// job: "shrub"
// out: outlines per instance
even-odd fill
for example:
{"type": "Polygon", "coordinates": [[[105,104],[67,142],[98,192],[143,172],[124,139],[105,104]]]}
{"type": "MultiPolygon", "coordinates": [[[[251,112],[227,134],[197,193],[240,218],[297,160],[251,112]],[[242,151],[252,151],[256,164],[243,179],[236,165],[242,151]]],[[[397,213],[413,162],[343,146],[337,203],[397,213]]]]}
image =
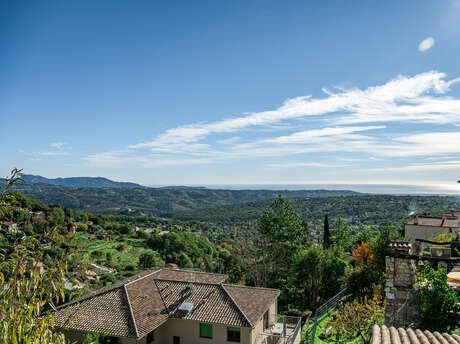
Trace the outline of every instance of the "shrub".
{"type": "Polygon", "coordinates": [[[128,245],[127,243],[123,242],[124,243],[120,243],[117,248],[118,250],[122,252],[127,250],[129,246],[128,245]]]}
{"type": "Polygon", "coordinates": [[[139,266],[143,268],[149,268],[160,265],[160,260],[157,253],[152,251],[142,253],[139,258],[139,266]]]}
{"type": "Polygon", "coordinates": [[[447,284],[447,272],[443,269],[436,270],[428,268],[421,271],[417,277],[417,284],[420,301],[419,316],[423,324],[430,327],[443,326],[448,317],[450,312],[456,311],[460,310],[458,304],[460,300],[459,295],[447,284]]]}
{"type": "Polygon", "coordinates": [[[356,300],[344,304],[339,310],[335,310],[332,314],[333,319],[329,322],[338,335],[341,340],[351,340],[358,337],[366,344],[370,343],[371,328],[376,323],[383,321],[384,317],[384,303],[382,303],[382,299],[380,295],[375,295],[372,299],[365,297],[360,301],[356,300]]]}

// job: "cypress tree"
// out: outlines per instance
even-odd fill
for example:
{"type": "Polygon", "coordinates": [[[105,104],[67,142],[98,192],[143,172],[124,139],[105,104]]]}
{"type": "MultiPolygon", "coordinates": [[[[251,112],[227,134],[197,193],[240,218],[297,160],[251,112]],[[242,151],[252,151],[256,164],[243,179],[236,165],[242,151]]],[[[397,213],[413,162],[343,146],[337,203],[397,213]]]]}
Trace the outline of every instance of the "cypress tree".
{"type": "Polygon", "coordinates": [[[330,235],[328,219],[328,215],[325,215],[324,227],[323,240],[323,249],[328,249],[330,246],[330,235]]]}

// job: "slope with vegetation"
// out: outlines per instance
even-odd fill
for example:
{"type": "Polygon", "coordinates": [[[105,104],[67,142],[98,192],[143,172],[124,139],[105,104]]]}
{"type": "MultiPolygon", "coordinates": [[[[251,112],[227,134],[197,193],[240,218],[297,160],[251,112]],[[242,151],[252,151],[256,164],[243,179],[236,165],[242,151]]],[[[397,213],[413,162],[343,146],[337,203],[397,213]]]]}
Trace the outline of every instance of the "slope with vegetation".
{"type": "Polygon", "coordinates": [[[164,216],[174,211],[201,209],[225,205],[246,203],[261,200],[275,199],[279,194],[286,198],[305,197],[317,197],[351,195],[360,194],[352,191],[304,190],[293,191],[285,190],[276,191],[272,190],[220,190],[196,188],[133,188],[69,187],[40,183],[20,183],[15,186],[15,190],[47,204],[58,204],[62,207],[82,211],[88,211],[95,213],[141,212],[158,216],[164,216]]]}

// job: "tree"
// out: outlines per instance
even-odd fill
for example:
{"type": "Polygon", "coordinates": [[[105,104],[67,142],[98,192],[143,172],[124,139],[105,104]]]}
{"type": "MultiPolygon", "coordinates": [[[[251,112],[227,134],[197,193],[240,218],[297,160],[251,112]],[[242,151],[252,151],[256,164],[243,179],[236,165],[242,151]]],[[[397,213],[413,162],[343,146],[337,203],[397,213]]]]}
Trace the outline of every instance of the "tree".
{"type": "Polygon", "coordinates": [[[297,213],[295,213],[289,201],[280,196],[270,204],[269,208],[263,214],[260,220],[260,224],[258,230],[263,235],[274,245],[279,244],[286,247],[297,249],[301,244],[304,238],[304,229],[302,221],[297,213]]]}
{"type": "Polygon", "coordinates": [[[325,215],[324,225],[323,240],[323,249],[328,249],[330,246],[330,232],[329,228],[328,215],[325,215]]]}
{"type": "Polygon", "coordinates": [[[373,250],[364,242],[360,243],[362,244],[358,244],[357,248],[353,251],[353,256],[360,264],[364,265],[368,265],[373,259],[373,250]]]}
{"type": "Polygon", "coordinates": [[[338,253],[335,249],[323,250],[319,247],[313,247],[299,252],[293,265],[291,273],[291,280],[287,287],[291,289],[290,292],[296,294],[291,297],[297,299],[298,305],[304,309],[306,308],[313,309],[323,300],[332,296],[340,290],[349,265],[344,260],[339,257],[338,253]]]}
{"type": "Polygon", "coordinates": [[[261,216],[258,231],[262,238],[257,241],[262,260],[257,260],[258,267],[265,270],[263,274],[267,277],[268,286],[278,286],[286,281],[292,264],[296,255],[305,243],[305,233],[303,224],[298,214],[295,213],[290,203],[280,195],[277,199],[270,203],[269,207],[261,216]]]}
{"type": "MultiPolygon", "coordinates": [[[[25,343],[64,344],[66,339],[63,334],[54,331],[54,320],[50,312],[54,307],[54,302],[58,303],[63,296],[63,291],[60,287],[63,276],[62,266],[47,270],[43,276],[37,271],[29,268],[36,258],[35,244],[33,238],[23,236],[16,241],[12,252],[8,253],[0,252],[0,271],[7,271],[7,274],[0,272],[0,339],[2,343],[25,343]]],[[[0,191],[0,216],[2,217],[9,211],[11,198],[7,191],[20,179],[21,170],[14,169],[7,181],[6,186],[0,191]]],[[[43,236],[44,241],[48,241],[52,245],[56,231],[46,231],[43,236]]]]}
{"type": "Polygon", "coordinates": [[[161,261],[157,253],[153,251],[148,251],[150,252],[145,252],[140,255],[139,258],[139,266],[143,268],[149,268],[154,267],[160,265],[160,261],[161,261]]]}
{"type": "Polygon", "coordinates": [[[356,338],[357,337],[361,338],[364,344],[369,344],[371,340],[371,329],[374,324],[383,320],[384,316],[384,304],[380,295],[375,295],[372,299],[365,297],[360,301],[356,300],[343,304],[340,308],[332,312],[332,319],[329,323],[336,332],[339,338],[345,342],[356,338]]]}
{"type": "Polygon", "coordinates": [[[447,273],[442,267],[438,270],[428,268],[422,270],[417,277],[417,286],[420,302],[419,314],[422,322],[425,326],[439,327],[444,325],[448,317],[450,312],[459,310],[460,296],[447,284],[447,273]]]}
{"type": "Polygon", "coordinates": [[[352,239],[351,230],[349,225],[343,218],[338,218],[334,221],[332,234],[330,233],[332,245],[338,248],[344,252],[349,253],[352,248],[352,239]]]}

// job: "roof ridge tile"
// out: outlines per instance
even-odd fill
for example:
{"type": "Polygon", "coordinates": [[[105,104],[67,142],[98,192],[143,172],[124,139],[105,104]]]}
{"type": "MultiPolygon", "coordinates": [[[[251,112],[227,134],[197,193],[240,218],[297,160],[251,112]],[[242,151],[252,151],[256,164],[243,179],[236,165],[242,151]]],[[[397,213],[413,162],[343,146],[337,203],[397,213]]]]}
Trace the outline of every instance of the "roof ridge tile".
{"type": "Polygon", "coordinates": [[[139,337],[139,333],[137,327],[136,322],[133,311],[132,306],[130,300],[129,294],[127,290],[127,284],[125,284],[124,286],[123,284],[124,292],[125,292],[128,305],[130,313],[133,323],[136,337],[139,337]]]}

